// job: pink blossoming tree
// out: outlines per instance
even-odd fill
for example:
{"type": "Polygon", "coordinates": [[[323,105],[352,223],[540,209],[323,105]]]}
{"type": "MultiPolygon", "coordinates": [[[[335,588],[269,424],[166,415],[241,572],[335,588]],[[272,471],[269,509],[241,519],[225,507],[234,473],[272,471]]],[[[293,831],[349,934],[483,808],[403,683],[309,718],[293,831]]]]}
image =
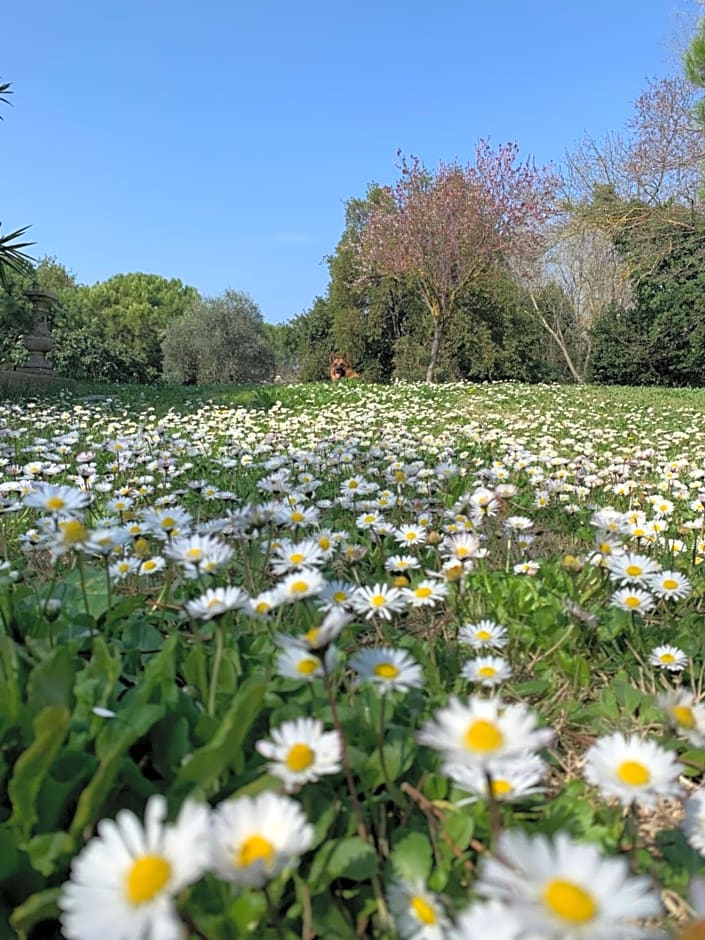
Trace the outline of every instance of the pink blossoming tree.
{"type": "Polygon", "coordinates": [[[379,277],[408,278],[414,283],[433,320],[433,335],[425,381],[433,382],[439,352],[448,322],[467,288],[494,270],[520,262],[522,267],[540,255],[543,223],[550,217],[558,178],[549,168],[537,169],[531,162],[517,163],[518,149],[512,142],[493,150],[486,141],[478,143],[474,164],[441,163],[435,172],[429,172],[417,158],[401,158],[399,180],[394,186],[385,188],[385,197],[372,204],[358,243],[359,262],[363,280],[379,277]]]}

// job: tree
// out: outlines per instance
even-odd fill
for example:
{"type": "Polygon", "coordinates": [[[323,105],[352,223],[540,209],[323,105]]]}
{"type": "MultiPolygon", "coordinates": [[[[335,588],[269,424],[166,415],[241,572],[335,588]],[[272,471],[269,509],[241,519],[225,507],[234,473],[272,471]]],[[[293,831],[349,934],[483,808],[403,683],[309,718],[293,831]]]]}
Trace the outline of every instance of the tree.
{"type": "Polygon", "coordinates": [[[202,299],[181,316],[169,324],[163,343],[164,375],[168,381],[183,384],[251,383],[271,380],[274,374],[275,358],[273,347],[267,336],[260,308],[247,293],[228,290],[218,297],[202,299]]]}
{"type": "Polygon", "coordinates": [[[169,323],[183,315],[199,298],[198,292],[175,278],[169,279],[154,274],[135,273],[117,275],[91,286],[82,286],[68,296],[61,295],[62,308],[55,321],[53,362],[60,373],[98,381],[133,382],[149,383],[158,380],[162,373],[162,343],[169,323]]]}
{"type": "MultiPolygon", "coordinates": [[[[28,225],[6,235],[0,236],[0,288],[9,289],[8,271],[14,271],[20,274],[25,274],[31,267],[33,259],[22,250],[26,247],[30,247],[33,243],[20,240],[28,229],[28,225]]],[[[11,104],[6,96],[12,94],[11,83],[0,83],[0,103],[11,104]]],[[[0,120],[2,120],[2,114],[0,114],[0,120]]]]}
{"type": "Polygon", "coordinates": [[[363,278],[409,278],[418,292],[433,323],[432,342],[426,370],[426,381],[433,381],[440,348],[450,318],[464,292],[490,272],[507,266],[511,260],[534,257],[541,243],[541,226],[550,215],[557,179],[549,169],[538,170],[531,162],[517,164],[518,148],[513,144],[504,145],[494,152],[486,141],[478,144],[474,165],[442,164],[431,174],[417,158],[401,158],[399,181],[384,190],[384,197],[371,207],[359,240],[359,256],[363,278]]]}

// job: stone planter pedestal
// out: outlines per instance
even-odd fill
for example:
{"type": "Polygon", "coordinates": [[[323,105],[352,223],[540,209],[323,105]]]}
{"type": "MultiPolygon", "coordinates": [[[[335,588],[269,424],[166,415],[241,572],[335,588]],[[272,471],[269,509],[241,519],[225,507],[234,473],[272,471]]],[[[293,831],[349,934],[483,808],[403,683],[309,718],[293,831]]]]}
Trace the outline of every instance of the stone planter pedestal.
{"type": "Polygon", "coordinates": [[[50,378],[54,377],[52,366],[46,359],[46,354],[54,348],[54,344],[49,327],[48,320],[51,309],[58,301],[58,295],[51,291],[38,289],[26,290],[25,295],[32,305],[33,313],[33,321],[31,331],[23,337],[23,343],[30,355],[28,360],[16,370],[18,376],[45,378],[50,378]]]}

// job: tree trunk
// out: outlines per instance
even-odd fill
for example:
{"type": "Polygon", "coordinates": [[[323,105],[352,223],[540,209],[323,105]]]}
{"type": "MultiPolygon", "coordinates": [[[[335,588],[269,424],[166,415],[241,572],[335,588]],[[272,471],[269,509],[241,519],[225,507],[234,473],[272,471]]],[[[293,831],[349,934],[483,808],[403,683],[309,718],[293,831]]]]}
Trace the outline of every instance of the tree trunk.
{"type": "Polygon", "coordinates": [[[539,321],[544,328],[555,341],[576,384],[583,384],[584,378],[577,369],[573,361],[565,341],[559,328],[558,330],[553,329],[541,311],[535,297],[533,291],[529,290],[529,296],[539,321]]]}
{"type": "Polygon", "coordinates": [[[434,315],[434,330],[430,353],[430,357],[428,363],[425,382],[432,383],[435,379],[435,371],[442,338],[442,324],[441,315],[434,315]]]}

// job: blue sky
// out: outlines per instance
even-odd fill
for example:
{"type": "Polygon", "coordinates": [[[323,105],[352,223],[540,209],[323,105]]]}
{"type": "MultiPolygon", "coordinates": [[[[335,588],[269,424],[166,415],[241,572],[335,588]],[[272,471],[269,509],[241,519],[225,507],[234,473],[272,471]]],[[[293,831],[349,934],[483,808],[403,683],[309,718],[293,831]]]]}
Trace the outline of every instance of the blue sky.
{"type": "Polygon", "coordinates": [[[647,79],[678,70],[672,39],[690,36],[699,8],[690,0],[329,0],[199,0],[38,0],[12,3],[3,10],[0,38],[0,79],[13,82],[13,108],[4,107],[0,133],[0,219],[3,233],[30,223],[35,256],[54,255],[86,284],[135,270],[179,278],[211,296],[229,288],[250,293],[269,322],[283,322],[307,309],[328,284],[325,256],[333,252],[343,229],[346,199],[364,196],[370,182],[393,183],[397,148],[433,167],[439,160],[469,162],[478,138],[518,142],[521,155],[558,163],[586,132],[596,137],[622,127],[647,79]]]}

